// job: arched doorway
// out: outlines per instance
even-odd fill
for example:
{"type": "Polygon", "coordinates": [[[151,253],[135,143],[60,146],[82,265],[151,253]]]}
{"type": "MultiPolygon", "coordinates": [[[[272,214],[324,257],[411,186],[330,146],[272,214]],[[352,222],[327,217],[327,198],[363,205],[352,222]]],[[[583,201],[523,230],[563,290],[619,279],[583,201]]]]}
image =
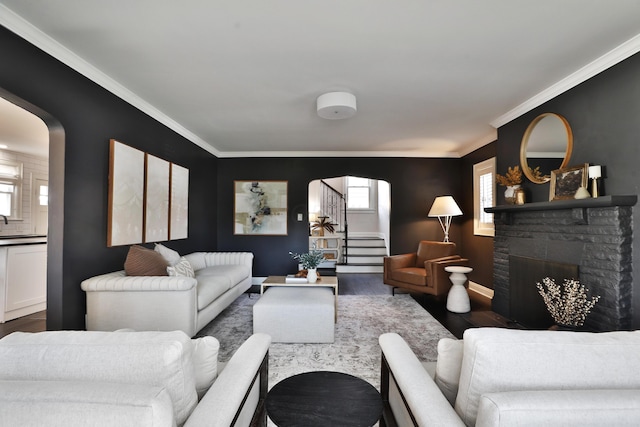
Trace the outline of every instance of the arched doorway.
{"type": "Polygon", "coordinates": [[[48,198],[48,209],[47,220],[48,224],[47,243],[47,330],[53,330],[62,329],[63,303],[63,244],[64,222],[64,174],[65,132],[60,122],[47,112],[25,100],[5,90],[0,87],[0,97],[40,118],[48,128],[49,138],[48,198]]]}
{"type": "Polygon", "coordinates": [[[350,175],[313,180],[309,184],[308,200],[310,228],[310,245],[322,250],[331,258],[325,267],[332,268],[341,273],[382,273],[382,257],[388,255],[391,205],[390,198],[390,184],[386,181],[350,175]],[[324,223],[329,223],[329,227],[323,227],[324,223]]]}

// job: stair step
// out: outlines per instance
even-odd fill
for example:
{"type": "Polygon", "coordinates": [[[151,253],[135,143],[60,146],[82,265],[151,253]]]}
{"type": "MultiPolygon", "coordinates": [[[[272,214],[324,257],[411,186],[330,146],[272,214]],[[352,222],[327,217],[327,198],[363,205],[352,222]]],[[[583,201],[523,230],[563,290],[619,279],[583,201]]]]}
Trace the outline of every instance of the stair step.
{"type": "Polygon", "coordinates": [[[336,265],[336,273],[383,273],[383,269],[382,265],[341,265],[336,265]]]}
{"type": "Polygon", "coordinates": [[[383,262],[382,256],[360,255],[355,255],[348,252],[347,259],[347,264],[382,264],[383,262]]]}
{"type": "Polygon", "coordinates": [[[385,241],[382,239],[360,239],[348,238],[346,244],[347,247],[385,247],[385,241]]]}
{"type": "Polygon", "coordinates": [[[387,252],[386,247],[370,247],[362,246],[354,247],[350,246],[346,248],[349,255],[373,255],[386,256],[387,252]]]}

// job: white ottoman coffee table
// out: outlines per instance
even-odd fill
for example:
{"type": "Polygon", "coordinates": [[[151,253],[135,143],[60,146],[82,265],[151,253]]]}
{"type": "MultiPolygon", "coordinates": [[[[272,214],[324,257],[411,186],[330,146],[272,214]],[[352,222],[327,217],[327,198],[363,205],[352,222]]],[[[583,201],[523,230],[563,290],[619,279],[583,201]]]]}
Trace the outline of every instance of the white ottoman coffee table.
{"type": "Polygon", "coordinates": [[[335,317],[335,305],[333,292],[330,288],[305,286],[306,287],[274,287],[267,289],[253,307],[253,332],[270,334],[272,342],[283,343],[334,343],[335,317]]]}
{"type": "Polygon", "coordinates": [[[465,313],[471,311],[469,295],[464,285],[467,280],[466,274],[474,270],[470,267],[460,266],[450,266],[445,267],[445,271],[452,273],[449,278],[453,284],[448,294],[446,307],[449,311],[457,313],[465,313]]]}

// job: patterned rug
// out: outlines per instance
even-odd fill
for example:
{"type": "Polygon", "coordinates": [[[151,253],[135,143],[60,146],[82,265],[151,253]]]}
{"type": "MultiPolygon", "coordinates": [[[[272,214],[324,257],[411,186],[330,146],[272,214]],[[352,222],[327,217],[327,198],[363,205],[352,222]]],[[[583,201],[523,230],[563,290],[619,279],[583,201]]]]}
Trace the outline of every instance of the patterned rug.
{"type": "MultiPolygon", "coordinates": [[[[437,343],[440,338],[453,336],[408,294],[394,296],[378,295],[340,295],[338,301],[338,319],[335,332],[335,342],[331,344],[288,344],[272,343],[269,352],[269,388],[283,379],[296,374],[318,370],[327,370],[341,372],[357,376],[366,380],[379,389],[381,355],[377,337],[386,332],[396,332],[404,338],[421,361],[435,361],[437,354],[437,343]]],[[[216,337],[220,342],[219,361],[227,362],[233,353],[252,333],[252,307],[260,295],[243,294],[222,313],[198,333],[198,336],[210,335],[216,337]]]]}

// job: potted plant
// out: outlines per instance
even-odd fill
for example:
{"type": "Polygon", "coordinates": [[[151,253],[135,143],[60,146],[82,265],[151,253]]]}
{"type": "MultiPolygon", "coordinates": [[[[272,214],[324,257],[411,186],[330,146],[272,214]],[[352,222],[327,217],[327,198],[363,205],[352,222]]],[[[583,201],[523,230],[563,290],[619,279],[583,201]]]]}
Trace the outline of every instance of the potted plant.
{"type": "Polygon", "coordinates": [[[317,280],[317,266],[325,260],[324,253],[319,250],[312,250],[308,252],[300,254],[289,252],[290,256],[301,264],[303,269],[307,270],[307,279],[309,283],[315,283],[317,280]]]}
{"type": "Polygon", "coordinates": [[[334,233],[335,229],[334,224],[330,222],[328,216],[320,216],[316,221],[311,224],[311,231],[318,231],[318,236],[324,236],[324,232],[325,230],[330,233],[334,233]]]}
{"type": "Polygon", "coordinates": [[[547,277],[543,279],[543,283],[537,283],[538,290],[543,299],[548,310],[559,329],[575,329],[583,325],[587,316],[600,298],[601,296],[587,297],[588,290],[578,280],[572,279],[565,279],[562,287],[555,283],[554,279],[547,277]]]}

